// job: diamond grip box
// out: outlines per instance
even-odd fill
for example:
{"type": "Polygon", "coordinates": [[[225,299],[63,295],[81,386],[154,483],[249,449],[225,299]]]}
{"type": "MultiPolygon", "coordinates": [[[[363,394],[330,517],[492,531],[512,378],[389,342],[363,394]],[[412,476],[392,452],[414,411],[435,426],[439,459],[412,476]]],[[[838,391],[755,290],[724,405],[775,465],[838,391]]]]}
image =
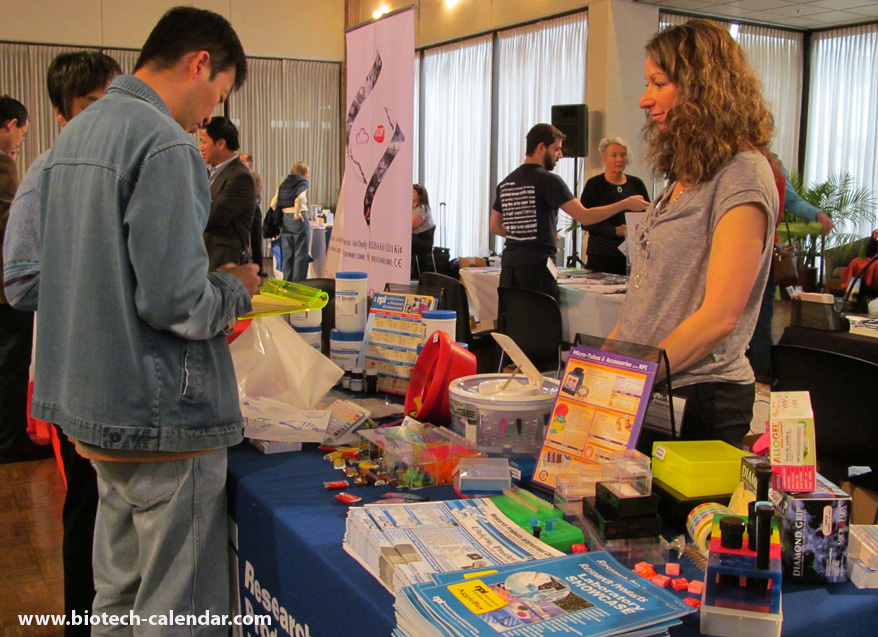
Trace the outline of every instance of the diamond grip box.
{"type": "Polygon", "coordinates": [[[816,474],[816,490],[806,493],[786,493],[774,492],[777,514],[781,522],[782,559],[784,581],[829,583],[844,582],[847,578],[846,567],[851,510],[851,497],[837,486],[816,474]]]}

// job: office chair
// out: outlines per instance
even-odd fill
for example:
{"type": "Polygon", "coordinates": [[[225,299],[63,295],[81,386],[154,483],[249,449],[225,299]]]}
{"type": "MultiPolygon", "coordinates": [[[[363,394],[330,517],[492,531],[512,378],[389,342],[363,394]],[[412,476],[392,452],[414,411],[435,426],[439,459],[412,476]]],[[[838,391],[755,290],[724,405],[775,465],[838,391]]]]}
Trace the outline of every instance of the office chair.
{"type": "Polygon", "coordinates": [[[791,345],[776,345],[771,348],[772,370],[772,391],[809,391],[814,418],[816,441],[816,452],[820,473],[837,484],[847,478],[847,466],[878,466],[878,391],[878,364],[832,352],[791,345]]]}
{"type": "Polygon", "coordinates": [[[331,331],[335,326],[335,278],[313,278],[302,280],[298,283],[327,292],[329,299],[327,305],[323,308],[321,324],[322,330],[322,344],[321,351],[327,356],[329,356],[330,348],[330,339],[331,331]]]}
{"type": "Polygon", "coordinates": [[[456,311],[456,324],[455,341],[467,343],[468,349],[477,356],[479,374],[494,370],[495,351],[493,339],[488,336],[490,330],[473,334],[470,324],[470,318],[469,305],[465,286],[458,280],[442,274],[431,272],[425,272],[420,275],[418,287],[418,293],[436,296],[439,300],[437,309],[456,311]]]}
{"type": "MultiPolygon", "coordinates": [[[[558,374],[562,366],[561,358],[562,344],[562,319],[559,305],[555,297],[539,292],[517,288],[501,286],[498,289],[498,310],[497,331],[512,338],[527,356],[541,372],[553,370],[558,374]]],[[[500,357],[500,369],[502,369],[503,356],[500,357]]]]}

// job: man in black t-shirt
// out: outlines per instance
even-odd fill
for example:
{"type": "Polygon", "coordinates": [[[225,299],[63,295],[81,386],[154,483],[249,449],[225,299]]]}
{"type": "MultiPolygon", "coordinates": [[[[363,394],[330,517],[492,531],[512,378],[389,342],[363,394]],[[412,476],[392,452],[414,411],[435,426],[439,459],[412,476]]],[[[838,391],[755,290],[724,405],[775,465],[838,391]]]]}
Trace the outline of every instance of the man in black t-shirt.
{"type": "Polygon", "coordinates": [[[561,178],[551,173],[558,159],[563,156],[561,148],[565,135],[553,125],[542,123],[534,126],[526,136],[526,157],[524,162],[498,185],[497,194],[490,217],[490,232],[506,238],[501,261],[500,285],[534,290],[558,297],[558,287],[554,273],[548,267],[548,259],[554,260],[557,249],[557,217],[559,207],[582,224],[595,223],[623,210],[645,210],[647,203],[642,197],[635,196],[607,206],[586,209],[574,196],[561,178]]]}

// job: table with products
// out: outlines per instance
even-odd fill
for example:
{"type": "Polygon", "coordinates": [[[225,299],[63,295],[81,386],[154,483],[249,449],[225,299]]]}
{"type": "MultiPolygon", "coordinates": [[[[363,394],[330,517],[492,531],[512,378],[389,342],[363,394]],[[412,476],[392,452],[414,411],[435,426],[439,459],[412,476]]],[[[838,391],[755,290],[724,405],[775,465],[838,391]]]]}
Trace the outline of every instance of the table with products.
{"type": "MultiPolygon", "coordinates": [[[[565,341],[573,342],[577,333],[601,337],[607,337],[618,321],[625,296],[619,293],[609,294],[590,290],[576,283],[576,278],[559,278],[559,301],[562,317],[563,337],[565,341]]],[[[466,287],[471,312],[481,324],[489,325],[496,321],[498,310],[499,267],[485,267],[483,268],[463,268],[460,272],[461,279],[466,287]]]]}
{"type": "MultiPolygon", "coordinates": [[[[395,625],[394,596],[342,548],[348,507],[336,501],[335,492],[324,490],[323,482],[341,477],[314,444],[306,445],[302,451],[265,456],[246,443],[229,452],[229,506],[233,524],[232,538],[237,554],[237,591],[243,612],[273,615],[277,620],[270,630],[276,634],[315,637],[350,634],[388,637],[395,625]]],[[[878,590],[858,590],[851,582],[826,586],[783,585],[783,635],[872,635],[878,622],[878,590]]],[[[670,630],[672,636],[699,635],[697,612],[684,618],[683,624],[670,630]]],[[[388,487],[360,486],[347,491],[362,497],[364,503],[379,500],[388,487]]],[[[446,486],[418,491],[433,500],[454,498],[453,490],[446,486]]],[[[680,560],[684,578],[701,579],[704,575],[685,557],[680,560]]]]}
{"type": "Polygon", "coordinates": [[[805,347],[832,352],[869,361],[878,364],[878,338],[853,334],[847,331],[838,331],[834,332],[805,327],[789,326],[784,331],[778,344],[805,347]]]}

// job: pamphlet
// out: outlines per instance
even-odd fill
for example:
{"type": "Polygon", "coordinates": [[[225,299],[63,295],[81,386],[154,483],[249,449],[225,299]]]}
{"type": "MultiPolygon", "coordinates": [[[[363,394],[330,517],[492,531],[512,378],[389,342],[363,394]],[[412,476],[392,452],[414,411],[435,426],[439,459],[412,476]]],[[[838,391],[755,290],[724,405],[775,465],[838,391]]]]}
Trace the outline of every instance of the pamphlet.
{"type": "Polygon", "coordinates": [[[611,454],[635,446],[640,432],[658,367],[658,363],[645,361],[610,351],[581,346],[571,349],[558,395],[535,470],[533,481],[554,489],[556,475],[576,472],[577,466],[585,466],[609,461],[611,454]]]}
{"type": "Polygon", "coordinates": [[[423,328],[421,322],[421,312],[435,308],[437,301],[433,296],[403,294],[382,292],[374,294],[370,311],[365,360],[365,369],[376,369],[378,373],[378,390],[385,392],[404,395],[418,355],[417,348],[424,340],[423,328]]]}
{"type": "Polygon", "coordinates": [[[494,568],[437,575],[431,583],[419,584],[403,589],[396,597],[397,627],[393,635],[419,637],[449,635],[462,637],[504,634],[509,636],[558,635],[604,636],[626,634],[648,635],[663,634],[682,617],[696,611],[672,593],[631,572],[608,553],[601,551],[498,566],[494,568]]]}

